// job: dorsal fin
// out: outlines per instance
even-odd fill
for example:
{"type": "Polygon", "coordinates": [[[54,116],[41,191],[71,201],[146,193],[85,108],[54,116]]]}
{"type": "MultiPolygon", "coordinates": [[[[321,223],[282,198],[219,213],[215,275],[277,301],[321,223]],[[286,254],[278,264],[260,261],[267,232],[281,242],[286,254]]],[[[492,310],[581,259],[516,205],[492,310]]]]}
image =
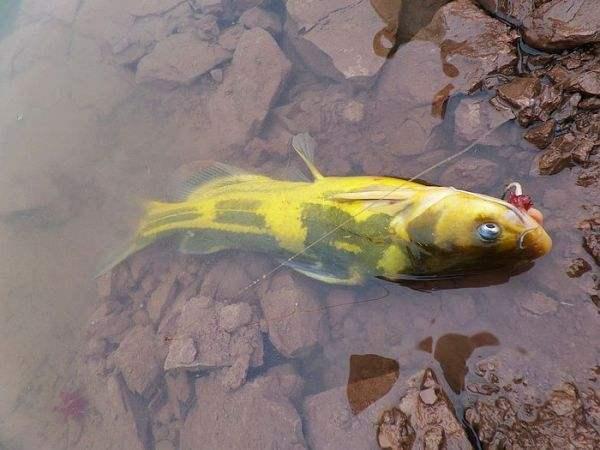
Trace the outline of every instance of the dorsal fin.
{"type": "Polygon", "coordinates": [[[303,133],[293,136],[291,144],[293,148],[306,164],[315,180],[322,179],[323,176],[314,164],[314,154],[316,147],[316,141],[307,133],[303,133]]]}
{"type": "Polygon", "coordinates": [[[183,201],[189,198],[197,191],[200,186],[210,183],[217,185],[221,187],[237,183],[258,177],[260,175],[255,175],[238,168],[222,163],[218,162],[200,170],[187,178],[182,182],[176,183],[169,197],[170,201],[183,201]]]}

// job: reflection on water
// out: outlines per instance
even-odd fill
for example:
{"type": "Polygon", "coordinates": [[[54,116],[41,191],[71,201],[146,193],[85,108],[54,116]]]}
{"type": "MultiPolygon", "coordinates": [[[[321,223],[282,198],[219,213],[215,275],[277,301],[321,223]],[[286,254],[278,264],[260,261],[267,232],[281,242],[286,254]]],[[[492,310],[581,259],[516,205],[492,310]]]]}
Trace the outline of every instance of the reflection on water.
{"type": "MultiPolygon", "coordinates": [[[[597,308],[589,299],[595,285],[593,260],[582,248],[577,223],[591,217],[595,190],[574,184],[579,173],[566,171],[551,177],[539,177],[532,170],[537,155],[521,137],[523,130],[511,122],[488,103],[493,92],[474,93],[490,73],[507,71],[517,60],[512,31],[468,2],[451,2],[423,29],[444,1],[417,2],[361,2],[339,9],[339,2],[269,1],[212,2],[79,0],[23,1],[11,31],[7,13],[14,2],[0,3],[3,19],[0,34],[0,432],[0,449],[151,449],[246,448],[275,448],[377,448],[373,425],[411,389],[413,397],[423,391],[428,407],[450,410],[439,389],[449,383],[452,403],[459,411],[492,389],[462,389],[478,381],[527,379],[527,395],[537,396],[563,378],[572,379],[583,393],[597,375],[597,308]],[[293,158],[287,145],[292,135],[308,131],[319,141],[316,163],[326,174],[415,176],[492,131],[474,150],[425,174],[425,181],[498,196],[508,181],[519,180],[544,214],[556,248],[529,270],[501,279],[476,278],[414,288],[377,280],[360,287],[333,287],[283,269],[262,280],[276,262],[250,254],[232,253],[196,257],[177,253],[175,242],[163,242],[131,258],[110,276],[93,281],[100,258],[126,243],[140,216],[142,199],[167,197],[173,177],[210,159],[268,174],[282,174],[293,158]],[[373,55],[373,40],[379,33],[381,45],[400,43],[392,59],[373,55]],[[588,261],[593,269],[571,278],[566,271],[577,257],[588,261]],[[439,382],[419,371],[440,364],[439,382]]],[[[392,424],[407,423],[396,413],[392,424]]]]}
{"type": "Polygon", "coordinates": [[[349,404],[353,413],[357,414],[382,397],[390,390],[397,380],[399,375],[399,366],[397,361],[376,355],[350,355],[350,369],[348,377],[347,394],[349,404]]]}
{"type": "Polygon", "coordinates": [[[433,357],[438,361],[441,367],[446,381],[456,394],[460,393],[464,389],[465,381],[465,377],[468,372],[468,367],[467,363],[474,351],[478,348],[486,346],[495,346],[499,345],[499,341],[492,333],[482,332],[471,336],[467,336],[451,333],[443,335],[436,340],[435,348],[432,352],[432,347],[433,341],[431,337],[426,338],[418,343],[418,349],[430,353],[433,353],[433,357]]]}

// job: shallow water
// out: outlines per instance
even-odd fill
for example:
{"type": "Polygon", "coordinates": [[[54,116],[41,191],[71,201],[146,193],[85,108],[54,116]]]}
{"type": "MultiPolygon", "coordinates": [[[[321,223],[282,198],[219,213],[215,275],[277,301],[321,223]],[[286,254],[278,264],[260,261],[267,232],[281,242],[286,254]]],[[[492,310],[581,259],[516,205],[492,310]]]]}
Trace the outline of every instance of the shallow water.
{"type": "MultiPolygon", "coordinates": [[[[417,27],[403,36],[393,59],[368,63],[386,65],[371,78],[349,81],[319,60],[308,67],[284,32],[274,34],[283,54],[274,58],[272,49],[258,50],[267,67],[244,61],[255,73],[232,75],[229,57],[214,66],[225,73],[205,73],[188,84],[139,79],[139,59],[169,32],[193,28],[215,42],[214,26],[224,32],[253,1],[237,2],[212,26],[187,23],[181,9],[188,3],[127,1],[121,7],[108,0],[24,0],[13,21],[0,20],[0,334],[0,449],[120,448],[108,435],[111,424],[88,383],[86,376],[90,316],[101,304],[94,275],[101,260],[125,243],[139,217],[141,199],[166,197],[174,173],[183,165],[200,160],[216,160],[266,173],[281,173],[293,157],[286,145],[293,132],[310,131],[319,142],[316,163],[327,174],[382,174],[409,178],[450,156],[504,120],[489,110],[483,119],[472,119],[491,95],[484,93],[467,94],[469,82],[454,74],[455,89],[442,117],[438,95],[455,69],[434,39],[425,37],[404,45],[443,2],[430,2],[431,10],[419,9],[406,0],[403,21],[417,27]],[[62,393],[80,389],[88,402],[83,419],[67,420],[58,410],[62,393]],[[228,98],[262,88],[259,98],[230,107],[228,98]],[[286,54],[293,63],[285,77],[275,67],[286,54]],[[280,77],[281,86],[271,86],[267,76],[280,77]]],[[[518,179],[546,215],[546,227],[554,241],[554,250],[528,271],[500,281],[470,280],[473,286],[442,286],[429,292],[378,280],[358,289],[332,287],[297,277],[314,291],[316,305],[331,307],[317,313],[322,321],[319,340],[311,350],[290,358],[280,354],[264,331],[265,353],[263,366],[249,370],[247,383],[264,375],[269,368],[290,362],[305,384],[292,403],[302,421],[305,439],[317,450],[329,438],[331,448],[348,448],[359,431],[327,435],[318,422],[331,419],[317,394],[347,386],[352,355],[375,354],[398,362],[399,384],[423,368],[432,367],[459,412],[476,398],[464,386],[474,380],[473,365],[491,355],[503,354],[542,393],[563,381],[574,381],[582,390],[593,385],[593,369],[598,367],[598,309],[590,299],[593,271],[578,279],[565,274],[574,257],[587,258],[576,223],[590,217],[590,206],[598,203],[596,190],[576,186],[577,168],[546,177],[536,175],[536,151],[521,138],[522,129],[512,122],[500,126],[472,151],[419,177],[423,181],[499,196],[505,184],[518,179]],[[331,308],[350,300],[351,306],[331,308]],[[485,332],[486,339],[469,338],[485,332]]],[[[373,33],[363,32],[362,25],[345,31],[350,52],[360,52],[357,42],[371,46],[373,33]]],[[[129,423],[145,431],[144,448],[159,448],[158,429],[152,420],[147,427],[129,423]]],[[[370,406],[367,422],[400,397],[393,389],[384,405],[370,406]]],[[[256,258],[242,254],[231,267],[246,267],[252,278],[256,258]]],[[[162,448],[182,447],[179,427],[175,437],[168,435],[162,448]]],[[[280,19],[285,16],[285,4],[275,1],[269,7],[280,19]]],[[[233,422],[225,428],[243,437],[244,426],[233,422]]],[[[209,376],[200,370],[191,379],[205,383],[209,376]]],[[[375,434],[359,438],[377,448],[375,434]]],[[[246,296],[255,305],[260,285],[246,296]]],[[[208,267],[218,263],[220,256],[210,256],[208,267]]],[[[195,424],[197,437],[204,431],[195,424]]],[[[168,249],[157,256],[168,258],[168,249]]]]}

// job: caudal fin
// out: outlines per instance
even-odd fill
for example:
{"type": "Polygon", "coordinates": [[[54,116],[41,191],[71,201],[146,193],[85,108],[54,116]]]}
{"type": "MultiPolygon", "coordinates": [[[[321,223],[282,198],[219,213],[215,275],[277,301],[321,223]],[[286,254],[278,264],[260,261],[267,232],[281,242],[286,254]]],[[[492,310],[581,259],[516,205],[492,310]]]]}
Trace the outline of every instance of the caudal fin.
{"type": "Polygon", "coordinates": [[[175,234],[184,230],[189,223],[201,216],[196,209],[188,206],[185,202],[179,203],[170,203],[152,201],[145,203],[145,213],[137,230],[135,235],[128,245],[108,257],[100,267],[96,274],[96,278],[106,273],[135,253],[143,249],[159,239],[175,234]]]}

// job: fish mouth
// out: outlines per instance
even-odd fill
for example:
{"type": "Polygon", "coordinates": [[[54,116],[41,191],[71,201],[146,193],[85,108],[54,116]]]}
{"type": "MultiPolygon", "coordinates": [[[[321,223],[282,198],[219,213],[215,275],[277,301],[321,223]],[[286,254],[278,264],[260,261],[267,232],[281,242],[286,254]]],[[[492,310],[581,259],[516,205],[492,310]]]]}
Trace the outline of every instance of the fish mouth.
{"type": "Polygon", "coordinates": [[[536,259],[550,252],[552,245],[552,241],[550,237],[543,228],[538,226],[527,230],[520,235],[518,243],[521,250],[526,258],[531,260],[536,259]]]}

